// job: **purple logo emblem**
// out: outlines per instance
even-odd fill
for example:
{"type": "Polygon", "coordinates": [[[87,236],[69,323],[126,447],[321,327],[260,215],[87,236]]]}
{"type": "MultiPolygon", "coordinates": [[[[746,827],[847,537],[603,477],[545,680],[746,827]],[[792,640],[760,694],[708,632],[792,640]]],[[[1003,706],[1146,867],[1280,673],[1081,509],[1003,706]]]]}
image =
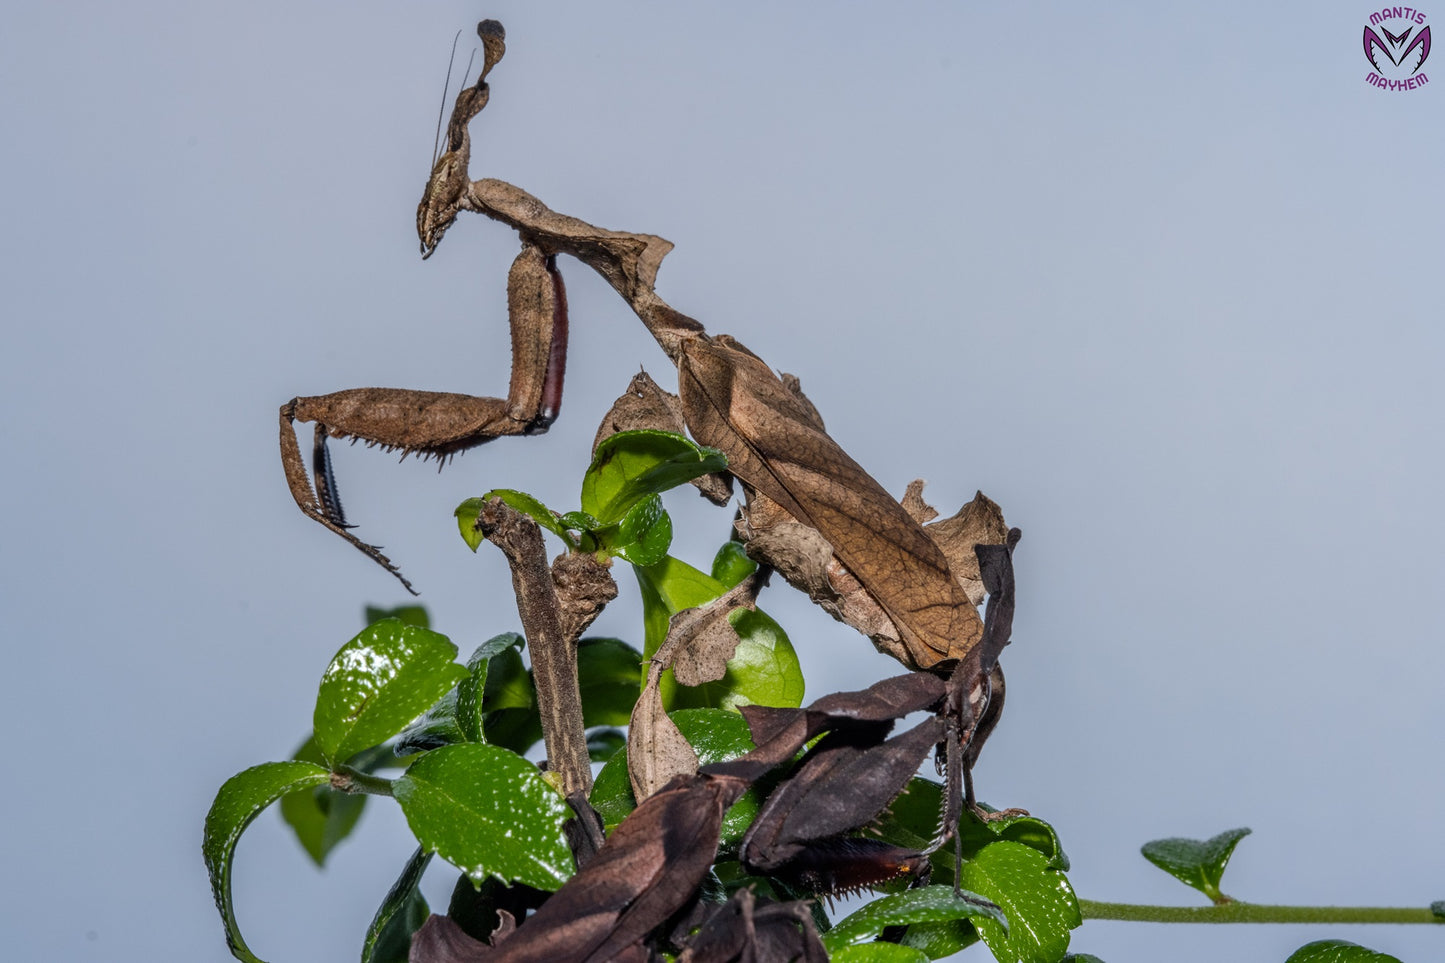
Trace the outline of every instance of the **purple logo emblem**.
{"type": "Polygon", "coordinates": [[[1367,75],[1366,81],[1381,90],[1394,91],[1413,90],[1428,83],[1428,76],[1422,71],[1431,49],[1431,30],[1422,11],[1414,8],[1397,6],[1384,8],[1370,15],[1363,32],[1364,54],[1372,69],[1367,75]]]}

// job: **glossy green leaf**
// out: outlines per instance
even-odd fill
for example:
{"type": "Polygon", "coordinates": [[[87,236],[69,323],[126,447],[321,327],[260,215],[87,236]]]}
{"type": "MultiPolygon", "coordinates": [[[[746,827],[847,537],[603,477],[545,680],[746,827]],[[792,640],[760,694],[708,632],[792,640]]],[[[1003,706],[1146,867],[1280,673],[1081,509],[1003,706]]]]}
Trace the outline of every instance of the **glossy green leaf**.
{"type": "Polygon", "coordinates": [[[671,519],[663,508],[660,496],[654,494],[645,497],[632,506],[619,524],[614,536],[603,538],[603,547],[634,565],[646,566],[655,564],[664,558],[671,544],[673,531],[671,519]]]}
{"type": "MultiPolygon", "coordinates": [[[[964,851],[971,853],[997,840],[1008,840],[1021,843],[1037,850],[1048,858],[1050,868],[1065,871],[1070,870],[1070,862],[1052,825],[1041,819],[1030,815],[1007,816],[984,821],[972,812],[965,811],[961,817],[959,833],[964,843],[964,851]]],[[[990,814],[997,811],[983,805],[990,814]]]]}
{"type": "Polygon", "coordinates": [[[459,532],[464,541],[473,552],[477,550],[485,538],[476,525],[485,501],[481,498],[474,497],[464,500],[454,511],[454,515],[457,521],[459,532]]]}
{"type": "Polygon", "coordinates": [[[631,713],[640,693],[639,672],[642,656],[636,649],[617,639],[593,637],[580,640],[577,654],[579,686],[583,709],[585,727],[629,725],[631,713]]]}
{"type": "Polygon", "coordinates": [[[930,958],[918,949],[896,944],[875,942],[849,945],[840,947],[836,950],[830,950],[830,960],[834,963],[925,963],[930,958]]]}
{"type": "Polygon", "coordinates": [[[1065,955],[1059,963],[1104,963],[1106,962],[1096,955],[1085,953],[1071,953],[1065,955]]]}
{"type": "Polygon", "coordinates": [[[433,854],[419,847],[410,858],[387,894],[369,926],[363,943],[362,963],[407,963],[412,935],[420,928],[429,915],[429,907],[418,886],[433,854]]]}
{"type": "Polygon", "coordinates": [[[456,709],[458,726],[468,740],[474,742],[484,742],[484,718],[486,683],[489,677],[491,661],[503,652],[519,650],[524,643],[523,637],[516,633],[509,632],[499,634],[486,641],[475,650],[467,662],[468,676],[458,683],[456,709]]]}
{"type": "Polygon", "coordinates": [[[487,743],[505,748],[518,754],[523,754],[542,741],[543,737],[539,715],[536,709],[506,709],[488,714],[486,722],[487,743]]]}
{"type": "Polygon", "coordinates": [[[366,606],[364,612],[365,624],[370,625],[387,618],[395,618],[404,623],[426,628],[430,627],[429,613],[423,605],[404,605],[390,608],[366,606]]]}
{"type": "Polygon", "coordinates": [[[742,542],[731,540],[722,545],[716,553],[711,566],[711,576],[730,589],[734,587],[758,569],[758,563],[746,555],[742,542]]]}
{"type": "MultiPolygon", "coordinates": [[[[680,687],[669,670],[664,673],[660,690],[666,708],[733,707],[748,704],[795,707],[801,705],[805,693],[802,672],[795,652],[785,632],[771,617],[759,610],[737,609],[728,616],[741,639],[723,679],[697,687],[680,687]]],[[[665,638],[670,617],[680,611],[705,604],[727,592],[727,585],[670,556],[653,566],[635,568],[644,605],[645,653],[650,658],[665,638]]]]}
{"type": "Polygon", "coordinates": [[[203,838],[203,852],[215,901],[224,923],[228,945],[236,957],[248,963],[261,963],[243,941],[235,916],[231,890],[231,877],[235,845],[248,825],[270,804],[290,793],[305,791],[329,783],[330,774],[327,769],[306,761],[269,762],[250,768],[230,778],[220,789],[206,817],[203,838]]]}
{"type": "Polygon", "coordinates": [[[631,789],[626,762],[625,745],[608,760],[597,773],[590,796],[590,802],[603,821],[608,833],[636,807],[636,801],[631,789]]]}
{"type": "Polygon", "coordinates": [[[1397,957],[1370,949],[1355,943],[1336,939],[1328,939],[1313,942],[1299,948],[1288,959],[1285,963],[1402,963],[1397,957]]]}
{"type": "Polygon", "coordinates": [[[484,712],[489,713],[507,709],[535,709],[535,690],[530,671],[524,666],[518,646],[503,649],[491,657],[484,687],[484,712]]]}
{"type": "MultiPolygon", "coordinates": [[[[331,850],[352,832],[364,809],[367,795],[336,791],[328,783],[310,790],[290,793],[281,798],[279,808],[282,818],[295,834],[299,843],[308,855],[318,866],[322,866],[331,850]]],[[[324,759],[312,736],[302,744],[291,758],[324,766],[324,759]]],[[[378,763],[392,753],[383,746],[378,754],[374,749],[367,760],[358,759],[359,767],[368,772],[379,767],[378,763]]]]}
{"type": "Polygon", "coordinates": [[[454,661],[457,649],[444,635],[394,620],[383,620],[362,631],[336,654],[321,680],[313,721],[318,746],[330,766],[342,764],[354,753],[388,740],[435,703],[468,672],[454,661]]]}
{"type": "Polygon", "coordinates": [[[393,744],[396,756],[403,757],[441,747],[469,741],[457,722],[457,690],[453,687],[424,714],[402,730],[393,744]]]}
{"type": "Polygon", "coordinates": [[[525,668],[517,648],[505,648],[490,659],[484,695],[484,726],[486,742],[506,748],[521,755],[542,739],[540,719],[535,701],[535,688],[531,672],[525,668]]]}
{"type": "Polygon", "coordinates": [[[505,882],[519,881],[548,892],[557,889],[574,871],[573,858],[563,833],[563,825],[570,816],[570,808],[530,762],[505,749],[489,745],[464,744],[440,748],[422,756],[393,785],[393,792],[419,842],[468,874],[475,883],[492,876],[505,882]]]}
{"type": "MultiPolygon", "coordinates": [[[[669,716],[697,753],[701,766],[738,758],[755,748],[746,723],[738,713],[717,709],[690,709],[671,712],[669,716]]],[[[609,831],[637,806],[628,775],[625,746],[603,766],[594,783],[591,800],[609,831]]],[[[764,779],[754,786],[725,814],[720,833],[720,847],[726,851],[735,847],[760,809],[761,802],[776,780],[764,779]]]]}
{"type": "Polygon", "coordinates": [[[573,511],[561,515],[561,522],[568,530],[582,532],[594,532],[604,527],[596,518],[586,512],[578,511],[573,511]]]}
{"type": "Polygon", "coordinates": [[[570,545],[572,540],[566,526],[556,513],[552,511],[538,499],[528,493],[507,489],[494,489],[481,496],[483,504],[495,497],[499,498],[510,507],[533,519],[544,529],[564,539],[570,545]]]}
{"type": "Polygon", "coordinates": [[[657,494],[697,477],[725,469],[727,459],[719,450],[698,446],[677,433],[643,430],[620,432],[605,439],[597,446],[591,465],[584,476],[580,507],[605,525],[620,521],[635,503],[650,494],[657,494]]]}
{"type": "MultiPolygon", "coordinates": [[[[878,822],[877,834],[887,841],[914,848],[923,848],[934,836],[943,808],[943,785],[931,779],[914,777],[878,822]]],[[[970,812],[964,812],[959,822],[959,836],[965,860],[970,858],[986,845],[1001,840],[1017,842],[1034,848],[1046,857],[1050,868],[1064,870],[1069,868],[1068,859],[1052,826],[1043,820],[1030,816],[1018,816],[984,822],[970,812]]],[[[933,854],[931,860],[935,879],[952,879],[954,859],[951,844],[933,854]]]]}
{"type": "Polygon", "coordinates": [[[1147,860],[1188,885],[1202,892],[1216,903],[1229,901],[1219,890],[1220,880],[1237,843],[1252,831],[1248,827],[1230,830],[1204,841],[1182,838],[1167,838],[1146,843],[1141,850],[1147,860]]]}
{"type": "Polygon", "coordinates": [[[587,745],[590,761],[595,762],[605,763],[626,745],[626,736],[620,729],[608,727],[589,730],[587,734],[587,745]]]}
{"type": "Polygon", "coordinates": [[[1008,920],[1007,931],[994,920],[978,918],[971,921],[996,958],[1024,963],[1056,963],[1068,948],[1070,931],[1083,923],[1074,892],[1063,872],[1049,868],[1048,860],[1041,852],[1021,843],[1003,840],[986,845],[970,860],[963,864],[960,885],[999,906],[1008,920]]]}
{"type": "MultiPolygon", "coordinates": [[[[918,949],[931,960],[945,959],[978,942],[979,936],[973,924],[967,920],[954,920],[950,921],[916,923],[908,927],[900,940],[901,944],[918,949]]],[[[948,873],[952,877],[951,865],[948,873]]]]}
{"type": "Polygon", "coordinates": [[[1005,928],[1008,924],[1001,909],[989,901],[972,893],[965,892],[957,898],[951,886],[933,885],[878,898],[837,923],[822,939],[830,954],[843,947],[877,937],[886,927],[964,919],[986,918],[1005,928]]]}
{"type": "MultiPolygon", "coordinates": [[[[467,664],[468,675],[421,717],[403,731],[396,745],[396,754],[405,755],[464,742],[485,742],[485,696],[487,681],[494,676],[511,681],[514,686],[531,686],[518,654],[513,650],[509,658],[502,656],[508,649],[520,649],[524,640],[518,633],[502,633],[488,640],[474,651],[467,664]],[[501,656],[501,672],[492,673],[491,661],[501,656]]],[[[531,698],[528,688],[525,695],[517,691],[506,691],[506,698],[531,698]]]]}

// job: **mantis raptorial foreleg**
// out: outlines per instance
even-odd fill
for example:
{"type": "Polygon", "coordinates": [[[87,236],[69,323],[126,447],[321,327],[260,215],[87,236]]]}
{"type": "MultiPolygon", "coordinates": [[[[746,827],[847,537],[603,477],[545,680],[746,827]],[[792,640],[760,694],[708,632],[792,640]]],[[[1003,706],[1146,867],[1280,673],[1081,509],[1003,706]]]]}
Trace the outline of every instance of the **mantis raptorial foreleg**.
{"type": "Polygon", "coordinates": [[[513,365],[507,399],[393,388],[358,388],[320,396],[295,398],[280,408],[280,432],[283,466],[292,495],[303,512],[347,540],[395,575],[410,592],[414,589],[377,547],[363,542],[350,533],[332,470],[326,438],[348,438],[410,455],[441,460],[504,435],[538,434],[546,431],[560,410],[566,358],[567,312],[565,288],[552,256],[544,255],[535,245],[525,244],[509,273],[508,296],[513,365]],[[293,421],[316,423],[311,472],[304,464],[293,427],[293,421]]]}

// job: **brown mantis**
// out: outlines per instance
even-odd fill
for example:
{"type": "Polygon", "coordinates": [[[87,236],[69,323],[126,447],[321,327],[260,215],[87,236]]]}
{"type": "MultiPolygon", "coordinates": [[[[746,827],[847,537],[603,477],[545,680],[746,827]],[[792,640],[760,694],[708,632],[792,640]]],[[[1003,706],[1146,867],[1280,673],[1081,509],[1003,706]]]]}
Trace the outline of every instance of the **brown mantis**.
{"type": "Polygon", "coordinates": [[[653,289],[658,266],[673,245],[654,235],[607,230],[551,210],[527,192],[497,179],[469,180],[470,122],[487,104],[491,91],[485,79],[505,53],[504,31],[494,20],[478,26],[485,58],[478,81],[458,94],[446,131],[446,149],[435,163],[417,213],[422,256],[429,257],[462,210],[480,213],[515,228],[523,244],[507,279],[514,366],[506,399],[404,389],[365,388],[291,400],[279,410],[282,460],[290,490],[302,512],[343,537],[410,586],[382,552],[351,534],[337,491],[326,446],[328,437],[357,439],[407,454],[443,459],[501,436],[544,432],[556,416],[561,399],[567,331],[566,295],[556,261],[558,254],[573,256],[598,272],[628,303],[678,370],[680,409],[689,431],[700,443],[722,450],[749,497],[740,526],[750,538],[749,551],[813,593],[823,590],[786,551],[770,551],[771,536],[790,525],[821,537],[825,558],[837,557],[828,579],[853,579],[872,615],[861,620],[877,645],[912,669],[940,671],[958,664],[962,695],[954,708],[956,746],[967,746],[971,762],[1002,706],[1003,677],[996,660],[1008,634],[984,644],[984,624],[962,579],[979,573],[978,543],[1001,547],[1008,532],[996,507],[981,496],[955,517],[927,532],[921,522],[929,517],[916,491],[900,505],[828,435],[811,403],[743,345],[727,335],[709,336],[701,324],[670,307],[653,289]],[[316,424],[312,466],[308,472],[292,427],[295,420],[316,424]],[[952,544],[942,529],[958,521],[952,544]]]}

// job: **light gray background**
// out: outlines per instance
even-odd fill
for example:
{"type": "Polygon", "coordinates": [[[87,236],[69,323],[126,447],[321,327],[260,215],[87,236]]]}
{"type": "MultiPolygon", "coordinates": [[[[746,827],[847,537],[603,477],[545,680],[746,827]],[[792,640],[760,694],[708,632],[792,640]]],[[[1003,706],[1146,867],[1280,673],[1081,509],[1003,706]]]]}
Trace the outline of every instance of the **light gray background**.
{"type": "MultiPolygon", "coordinates": [[[[467,216],[423,265],[413,232],[451,32],[488,15],[504,20],[511,45],[475,131],[474,175],[508,178],[557,208],[606,226],[655,232],[677,243],[658,280],[670,302],[800,376],[840,442],[896,493],[916,475],[949,513],[981,487],[1025,530],[1008,710],[977,771],[983,798],[1049,818],[1064,838],[1081,896],[1122,901],[1198,902],[1137,855],[1144,840],[1253,826],[1226,878],[1226,891],[1260,902],[1422,905],[1445,896],[1440,841],[1441,627],[1441,91],[1384,94],[1364,83],[1363,4],[1024,5],[662,4],[20,3],[0,31],[5,334],[0,366],[6,667],[0,677],[0,719],[11,746],[0,812],[0,927],[13,960],[226,960],[199,853],[201,819],[218,785],[241,767],[286,756],[308,728],[315,682],[331,653],[360,627],[362,604],[405,601],[386,574],[294,510],[277,461],[275,410],[291,396],[373,384],[502,394],[507,380],[504,280],[516,241],[504,227],[467,216]]],[[[362,537],[384,543],[462,651],[517,622],[499,554],[465,550],[450,518],[456,502],[500,485],[570,506],[598,417],[640,365],[670,384],[665,359],[619,300],[582,266],[565,263],[575,328],[564,417],[545,439],[505,439],[437,471],[360,448],[339,450],[341,488],[362,537]]],[[[267,813],[241,844],[236,880],[240,917],[255,949],[273,961],[348,959],[410,845],[396,811],[382,803],[319,874],[267,813]]],[[[1445,932],[1421,927],[1168,927],[1088,922],[1073,947],[1120,961],[1280,960],[1310,938],[1351,938],[1411,960],[1440,959],[1445,932]]],[[[894,668],[865,642],[777,588],[768,600],[807,660],[811,695],[862,685],[894,668]]],[[[702,565],[727,529],[728,513],[676,498],[680,555],[702,565]]],[[[637,636],[635,589],[624,572],[623,595],[598,630],[637,636]]],[[[437,868],[427,888],[443,900],[449,874],[437,868]]]]}

